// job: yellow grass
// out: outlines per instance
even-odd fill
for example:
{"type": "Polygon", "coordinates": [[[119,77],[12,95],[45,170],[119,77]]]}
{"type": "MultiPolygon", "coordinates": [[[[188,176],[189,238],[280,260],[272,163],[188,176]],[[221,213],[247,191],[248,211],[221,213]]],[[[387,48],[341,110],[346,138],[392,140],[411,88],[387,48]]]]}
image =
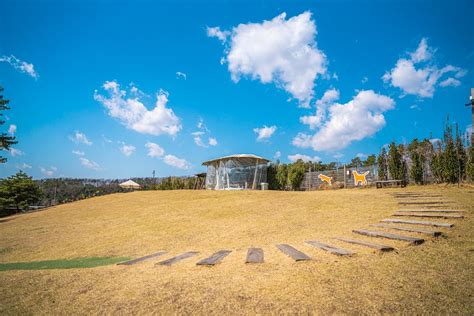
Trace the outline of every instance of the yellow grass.
{"type": "MultiPolygon", "coordinates": [[[[430,186],[401,189],[361,189],[309,192],[244,191],[224,192],[202,191],[153,191],[110,195],[59,206],[40,212],[17,216],[0,223],[0,262],[19,262],[87,257],[138,257],[166,249],[167,255],[131,266],[107,266],[88,269],[13,271],[0,272],[0,314],[32,313],[41,314],[128,313],[195,313],[199,314],[334,313],[449,313],[474,314],[474,284],[474,189],[449,186],[430,186]],[[389,217],[398,208],[397,201],[387,193],[406,190],[438,193],[455,202],[453,207],[466,210],[465,219],[435,220],[456,223],[454,228],[441,228],[447,237],[433,238],[428,236],[424,245],[410,247],[407,243],[352,235],[351,229],[370,228],[368,225],[389,217]],[[336,241],[334,237],[357,238],[394,246],[398,252],[381,254],[373,250],[336,241]],[[311,239],[326,242],[357,251],[354,257],[342,258],[311,247],[303,242],[311,239]],[[296,263],[276,249],[276,243],[288,243],[312,257],[312,261],[296,263]],[[233,252],[215,267],[195,266],[196,262],[223,248],[233,252]],[[244,265],[247,247],[262,247],[265,253],[265,264],[244,265]],[[168,267],[155,265],[155,263],[186,251],[200,251],[199,255],[168,267]]],[[[417,234],[390,231],[409,236],[422,236],[417,234]]]]}

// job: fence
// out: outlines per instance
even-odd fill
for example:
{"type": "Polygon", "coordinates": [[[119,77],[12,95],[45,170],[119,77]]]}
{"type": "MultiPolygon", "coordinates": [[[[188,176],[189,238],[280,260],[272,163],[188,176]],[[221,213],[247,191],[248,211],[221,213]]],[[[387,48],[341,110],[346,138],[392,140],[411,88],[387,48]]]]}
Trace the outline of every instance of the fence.
{"type": "Polygon", "coordinates": [[[305,173],[303,181],[300,187],[303,190],[312,190],[320,188],[323,184],[328,185],[329,184],[348,188],[356,186],[356,178],[358,181],[359,186],[363,184],[369,185],[378,179],[378,172],[377,165],[373,165],[368,167],[351,168],[343,166],[333,170],[315,171],[309,171],[305,173]]]}

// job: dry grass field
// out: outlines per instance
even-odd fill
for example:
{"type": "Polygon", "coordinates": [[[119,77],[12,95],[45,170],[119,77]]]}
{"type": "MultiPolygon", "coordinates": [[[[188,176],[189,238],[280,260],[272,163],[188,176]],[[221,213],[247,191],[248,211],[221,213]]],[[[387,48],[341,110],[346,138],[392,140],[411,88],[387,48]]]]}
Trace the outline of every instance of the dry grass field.
{"type": "MultiPolygon", "coordinates": [[[[227,314],[272,314],[276,313],[355,314],[391,313],[420,314],[474,314],[474,188],[443,185],[394,189],[359,189],[309,192],[243,191],[223,192],[201,191],[151,191],[109,195],[59,206],[39,212],[11,217],[0,221],[0,263],[20,262],[91,257],[139,257],[162,250],[167,251],[167,255],[129,266],[110,265],[92,268],[40,270],[16,270],[0,272],[0,314],[97,314],[101,313],[142,314],[146,313],[227,314]],[[352,229],[367,228],[385,218],[389,218],[400,207],[389,193],[409,191],[442,193],[444,198],[454,201],[452,208],[466,210],[464,219],[441,219],[436,221],[455,223],[454,228],[441,228],[445,237],[427,237],[424,244],[415,247],[404,242],[353,235],[352,229]],[[304,240],[318,240],[357,251],[354,257],[339,257],[307,245],[304,240]],[[372,249],[340,242],[335,237],[357,238],[394,246],[398,250],[390,253],[380,253],[372,249]],[[311,261],[295,262],[274,247],[279,243],[288,243],[312,257],[311,261]],[[233,252],[219,264],[212,267],[196,266],[196,262],[221,249],[229,249],[233,252]],[[244,264],[247,247],[262,247],[265,253],[265,264],[244,264]],[[171,266],[155,266],[157,262],[187,251],[198,251],[199,255],[179,262],[171,266]]],[[[392,232],[409,236],[422,237],[418,233],[392,232]]]]}

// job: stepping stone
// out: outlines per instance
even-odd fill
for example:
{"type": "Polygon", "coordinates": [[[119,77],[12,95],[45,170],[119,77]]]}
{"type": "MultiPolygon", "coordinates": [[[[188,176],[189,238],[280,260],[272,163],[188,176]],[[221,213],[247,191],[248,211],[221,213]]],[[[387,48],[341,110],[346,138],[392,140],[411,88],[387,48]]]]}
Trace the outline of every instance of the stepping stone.
{"type": "Polygon", "coordinates": [[[351,232],[358,234],[373,237],[377,237],[390,239],[395,240],[407,241],[415,245],[423,244],[424,240],[425,239],[419,238],[409,237],[405,236],[388,233],[381,232],[377,231],[361,230],[354,230],[351,232]]]}
{"type": "Polygon", "coordinates": [[[354,254],[352,251],[341,248],[338,248],[334,246],[322,243],[318,241],[304,241],[307,243],[313,246],[337,255],[346,256],[350,256],[354,254]]]}
{"type": "Polygon", "coordinates": [[[402,231],[412,232],[426,234],[430,235],[434,237],[437,237],[442,235],[442,232],[440,231],[431,231],[418,229],[401,227],[397,226],[392,226],[384,224],[371,224],[370,226],[376,227],[380,227],[390,229],[402,231]]]}
{"type": "Polygon", "coordinates": [[[246,262],[244,263],[263,263],[264,261],[264,254],[263,249],[259,248],[249,248],[247,253],[246,262]]]}
{"type": "Polygon", "coordinates": [[[392,251],[396,248],[394,248],[390,246],[380,244],[372,243],[364,241],[351,239],[339,238],[335,238],[338,240],[349,243],[354,244],[360,245],[379,250],[383,252],[387,252],[392,251]]]}
{"type": "Polygon", "coordinates": [[[454,225],[455,224],[436,222],[421,221],[415,220],[411,220],[391,219],[385,219],[380,222],[395,223],[401,223],[405,224],[422,225],[439,227],[453,227],[454,225]]]}
{"type": "Polygon", "coordinates": [[[179,255],[163,261],[160,262],[156,264],[159,265],[161,265],[170,266],[175,263],[184,259],[194,256],[198,254],[198,252],[186,252],[184,253],[179,255]]]}
{"type": "Polygon", "coordinates": [[[446,219],[451,218],[455,218],[460,219],[465,217],[462,215],[456,215],[438,214],[416,214],[400,213],[396,213],[392,215],[395,216],[403,217],[401,216],[416,217],[437,218],[442,218],[446,219]]]}
{"type": "Polygon", "coordinates": [[[456,213],[465,212],[462,210],[455,210],[437,209],[416,209],[412,210],[397,210],[397,212],[428,212],[451,213],[456,213]]]}
{"type": "Polygon", "coordinates": [[[302,252],[287,244],[279,244],[275,246],[281,251],[292,258],[296,261],[312,260],[311,259],[311,258],[302,252]]]}
{"type": "Polygon", "coordinates": [[[197,262],[197,265],[214,265],[218,263],[224,258],[232,252],[229,250],[220,250],[209,257],[197,262]]]}
{"type": "Polygon", "coordinates": [[[119,263],[116,265],[131,265],[150,259],[166,254],[166,252],[156,252],[158,253],[151,254],[143,257],[137,258],[132,260],[119,263]]]}

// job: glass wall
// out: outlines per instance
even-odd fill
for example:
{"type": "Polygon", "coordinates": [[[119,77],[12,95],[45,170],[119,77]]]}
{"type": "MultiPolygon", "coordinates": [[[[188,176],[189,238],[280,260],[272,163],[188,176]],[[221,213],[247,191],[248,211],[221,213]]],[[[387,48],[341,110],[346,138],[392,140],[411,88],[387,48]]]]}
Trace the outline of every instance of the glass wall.
{"type": "Polygon", "coordinates": [[[260,189],[260,184],[267,181],[267,162],[253,158],[239,158],[237,157],[214,161],[209,163],[206,178],[206,189],[223,190],[254,189],[260,189]]]}

